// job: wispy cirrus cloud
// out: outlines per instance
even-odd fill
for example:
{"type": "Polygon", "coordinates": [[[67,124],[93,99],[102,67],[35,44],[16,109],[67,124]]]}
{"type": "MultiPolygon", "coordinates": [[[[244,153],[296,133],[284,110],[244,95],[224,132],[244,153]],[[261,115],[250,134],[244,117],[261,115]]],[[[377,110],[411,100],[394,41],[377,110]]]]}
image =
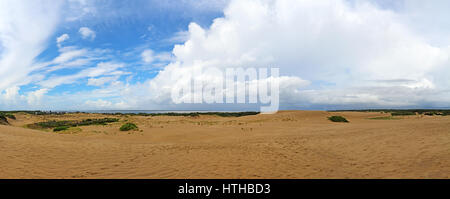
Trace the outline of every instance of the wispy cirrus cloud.
{"type": "Polygon", "coordinates": [[[46,47],[48,39],[54,32],[60,21],[60,8],[63,4],[59,1],[39,0],[24,3],[20,1],[8,0],[0,1],[0,43],[1,47],[0,56],[0,91],[13,87],[23,85],[28,83],[27,78],[28,74],[32,71],[32,65],[35,59],[46,47]]]}
{"type": "Polygon", "coordinates": [[[75,82],[78,80],[85,78],[91,78],[108,75],[122,75],[127,73],[118,69],[125,67],[123,66],[125,65],[121,63],[107,62],[99,62],[95,67],[91,67],[84,69],[77,73],[69,75],[59,76],[52,76],[45,80],[38,82],[39,85],[45,88],[53,88],[60,85],[66,84],[70,84],[75,82]]]}

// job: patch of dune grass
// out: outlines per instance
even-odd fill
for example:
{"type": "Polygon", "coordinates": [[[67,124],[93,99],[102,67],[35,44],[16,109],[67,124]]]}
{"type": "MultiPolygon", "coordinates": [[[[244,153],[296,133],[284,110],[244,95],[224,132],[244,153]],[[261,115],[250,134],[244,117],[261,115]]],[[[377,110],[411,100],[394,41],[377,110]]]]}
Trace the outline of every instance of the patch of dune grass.
{"type": "Polygon", "coordinates": [[[8,117],[9,119],[13,119],[16,120],[15,114],[14,116],[12,113],[4,112],[0,112],[0,119],[4,121],[5,122],[9,122],[7,121],[8,117]]]}
{"type": "Polygon", "coordinates": [[[82,131],[82,129],[77,127],[67,127],[69,128],[61,127],[56,127],[53,131],[61,134],[70,134],[77,133],[82,131]],[[55,131],[55,129],[59,129],[57,130],[55,131]]]}
{"type": "Polygon", "coordinates": [[[333,122],[342,122],[347,123],[349,122],[345,117],[341,116],[332,116],[327,118],[329,119],[329,120],[333,122]]]}
{"type": "Polygon", "coordinates": [[[431,116],[437,115],[438,116],[444,116],[448,115],[448,112],[444,112],[430,111],[432,112],[428,112],[424,113],[424,115],[431,116]]]}
{"type": "Polygon", "coordinates": [[[14,115],[10,113],[6,113],[5,115],[4,113],[4,116],[10,119],[12,119],[16,120],[16,119],[15,115],[14,115]]]}
{"type": "Polygon", "coordinates": [[[27,110],[29,111],[25,110],[17,110],[15,111],[0,111],[0,114],[3,113],[15,114],[16,113],[24,113],[34,115],[62,115],[67,113],[69,112],[63,112],[47,111],[33,111],[27,110]]]}
{"type": "Polygon", "coordinates": [[[67,126],[58,126],[60,127],[56,127],[52,130],[55,132],[64,131],[69,129],[71,127],[67,126]]]}
{"type": "Polygon", "coordinates": [[[36,125],[43,128],[53,128],[62,126],[66,126],[73,127],[80,126],[99,125],[105,125],[109,123],[118,122],[119,120],[120,119],[112,118],[105,118],[101,119],[89,119],[78,121],[66,121],[68,120],[60,121],[53,121],[39,122],[34,124],[36,125]]]}
{"type": "Polygon", "coordinates": [[[9,124],[7,118],[5,116],[1,115],[0,116],[0,125],[8,125],[9,124]]]}
{"type": "Polygon", "coordinates": [[[418,115],[437,116],[449,116],[450,114],[450,110],[448,109],[367,109],[363,110],[333,110],[329,112],[340,112],[344,111],[361,112],[374,112],[391,113],[392,116],[404,116],[413,115],[420,114],[418,115]]]}
{"type": "Polygon", "coordinates": [[[416,112],[410,111],[395,111],[397,112],[393,112],[392,111],[391,116],[405,116],[416,115],[416,112]]]}
{"type": "Polygon", "coordinates": [[[67,130],[64,128],[69,127],[85,126],[94,125],[105,125],[109,123],[118,122],[119,120],[120,119],[112,118],[104,118],[102,119],[89,119],[78,121],[73,120],[69,121],[68,120],[60,121],[52,121],[40,122],[26,125],[26,127],[33,129],[50,129],[54,128],[54,132],[57,128],[56,132],[57,131],[67,130]]]}

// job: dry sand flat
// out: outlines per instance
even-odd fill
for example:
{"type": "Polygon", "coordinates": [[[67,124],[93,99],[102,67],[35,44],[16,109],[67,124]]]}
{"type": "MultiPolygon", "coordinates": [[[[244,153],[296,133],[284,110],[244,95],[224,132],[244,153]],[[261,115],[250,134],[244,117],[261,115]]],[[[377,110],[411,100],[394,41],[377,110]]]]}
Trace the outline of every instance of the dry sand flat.
{"type": "Polygon", "coordinates": [[[273,115],[262,115],[239,117],[200,116],[195,118],[178,116],[143,117],[139,116],[119,117],[122,121],[104,126],[89,126],[81,127],[82,131],[72,134],[61,134],[22,128],[26,124],[51,119],[61,120],[87,118],[102,118],[106,116],[95,114],[71,114],[60,116],[33,116],[25,114],[16,114],[17,120],[11,122],[11,126],[0,125],[0,178],[450,178],[450,117],[434,116],[410,116],[397,120],[372,120],[368,118],[384,115],[380,113],[366,113],[352,112],[332,113],[317,111],[282,111],[273,115]],[[126,120],[136,123],[142,131],[120,132],[119,127],[126,120]],[[351,123],[332,123],[326,119],[331,115],[344,115],[351,123]]]}

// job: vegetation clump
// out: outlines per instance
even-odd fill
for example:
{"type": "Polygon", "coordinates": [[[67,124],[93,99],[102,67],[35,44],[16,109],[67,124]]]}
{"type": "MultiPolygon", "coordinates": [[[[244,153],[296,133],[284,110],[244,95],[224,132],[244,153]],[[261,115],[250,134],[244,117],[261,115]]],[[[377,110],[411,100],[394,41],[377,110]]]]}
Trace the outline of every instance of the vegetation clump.
{"type": "Polygon", "coordinates": [[[332,116],[327,118],[329,119],[329,120],[333,122],[341,122],[348,123],[349,121],[345,118],[341,116],[332,116]]]}
{"type": "Polygon", "coordinates": [[[8,119],[8,118],[10,119],[14,119],[15,121],[16,117],[14,115],[8,112],[0,112],[0,124],[3,125],[7,125],[9,124],[8,119]]]}
{"type": "Polygon", "coordinates": [[[448,115],[448,112],[443,112],[432,111],[424,113],[424,115],[431,116],[437,115],[441,116],[445,116],[448,115]]]}
{"type": "Polygon", "coordinates": [[[366,109],[362,110],[333,110],[329,112],[341,112],[345,111],[354,112],[374,112],[391,113],[392,116],[398,116],[417,115],[415,114],[423,115],[434,116],[432,115],[446,116],[450,115],[450,110],[448,109],[366,109]]]}
{"type": "Polygon", "coordinates": [[[89,119],[83,120],[77,124],[77,126],[81,126],[96,125],[105,125],[109,123],[117,122],[120,120],[116,118],[104,118],[102,119],[89,119]]]}
{"type": "Polygon", "coordinates": [[[397,112],[392,112],[391,115],[394,116],[403,116],[416,115],[416,112],[408,111],[395,111],[397,112]]]}
{"type": "Polygon", "coordinates": [[[71,127],[67,126],[58,126],[60,127],[56,127],[52,130],[55,132],[67,130],[71,127]]]}
{"type": "Polygon", "coordinates": [[[125,124],[120,127],[120,131],[124,131],[137,130],[138,128],[136,124],[131,123],[127,123],[125,124]]]}
{"type": "Polygon", "coordinates": [[[2,115],[0,115],[0,125],[8,125],[9,124],[6,117],[2,115]]]}
{"type": "Polygon", "coordinates": [[[116,118],[104,118],[102,119],[89,119],[78,121],[70,121],[66,120],[62,121],[52,121],[40,122],[32,124],[26,125],[29,127],[27,128],[38,129],[48,129],[53,128],[54,132],[59,131],[66,130],[71,127],[83,126],[94,125],[105,125],[109,123],[117,122],[120,120],[116,118]]]}
{"type": "Polygon", "coordinates": [[[15,115],[11,114],[13,113],[5,112],[0,112],[0,117],[12,119],[16,120],[14,119],[16,119],[15,115]]]}
{"type": "Polygon", "coordinates": [[[29,111],[23,110],[19,110],[17,111],[6,111],[0,112],[0,114],[2,113],[6,114],[7,113],[11,114],[18,113],[24,113],[34,115],[63,115],[69,112],[59,111],[61,112],[49,111],[33,111],[27,110],[29,111]]]}
{"type": "Polygon", "coordinates": [[[53,128],[62,126],[66,126],[73,127],[80,126],[99,125],[105,125],[109,123],[117,122],[120,120],[116,118],[105,118],[101,119],[89,119],[78,121],[66,121],[68,120],[60,121],[52,121],[40,122],[33,124],[42,128],[53,128]]]}

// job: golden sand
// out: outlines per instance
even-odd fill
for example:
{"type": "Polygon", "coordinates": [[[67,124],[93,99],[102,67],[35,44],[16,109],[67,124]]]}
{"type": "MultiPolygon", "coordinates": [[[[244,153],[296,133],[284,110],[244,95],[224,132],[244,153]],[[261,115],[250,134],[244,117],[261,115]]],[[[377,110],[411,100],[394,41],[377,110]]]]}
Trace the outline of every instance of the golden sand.
{"type": "Polygon", "coordinates": [[[17,120],[10,120],[11,126],[0,125],[0,178],[450,178],[450,117],[436,116],[407,116],[397,120],[375,120],[367,118],[386,116],[382,113],[345,112],[333,113],[318,111],[282,111],[276,114],[234,117],[202,116],[198,117],[170,116],[145,117],[141,116],[118,116],[120,122],[102,126],[82,126],[80,130],[58,133],[23,128],[26,124],[53,119],[60,120],[99,118],[108,117],[100,114],[69,114],[58,116],[34,116],[26,114],[16,114],[17,120]],[[137,123],[141,131],[120,132],[118,127],[125,122],[137,123]],[[334,123],[326,119],[332,115],[341,115],[346,117],[351,123],[334,123]]]}

